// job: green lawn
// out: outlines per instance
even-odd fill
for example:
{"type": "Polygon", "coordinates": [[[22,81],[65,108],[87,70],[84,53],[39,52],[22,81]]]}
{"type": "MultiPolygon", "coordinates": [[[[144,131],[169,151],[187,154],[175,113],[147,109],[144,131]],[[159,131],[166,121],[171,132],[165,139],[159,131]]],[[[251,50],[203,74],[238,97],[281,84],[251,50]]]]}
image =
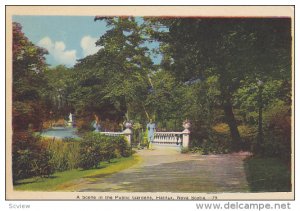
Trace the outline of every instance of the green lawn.
{"type": "Polygon", "coordinates": [[[257,158],[253,157],[255,158],[250,158],[245,161],[245,167],[248,181],[252,192],[291,192],[291,173],[287,166],[283,162],[276,158],[257,158]]]}
{"type": "Polygon", "coordinates": [[[38,191],[53,191],[66,190],[70,187],[76,184],[78,179],[83,178],[87,180],[93,180],[93,177],[99,177],[104,176],[118,172],[140,162],[140,157],[134,155],[127,158],[120,158],[111,160],[111,163],[105,162],[100,163],[101,168],[96,169],[84,170],[76,169],[62,172],[58,172],[50,176],[50,178],[43,178],[37,177],[19,180],[17,185],[13,185],[15,190],[38,191]]]}

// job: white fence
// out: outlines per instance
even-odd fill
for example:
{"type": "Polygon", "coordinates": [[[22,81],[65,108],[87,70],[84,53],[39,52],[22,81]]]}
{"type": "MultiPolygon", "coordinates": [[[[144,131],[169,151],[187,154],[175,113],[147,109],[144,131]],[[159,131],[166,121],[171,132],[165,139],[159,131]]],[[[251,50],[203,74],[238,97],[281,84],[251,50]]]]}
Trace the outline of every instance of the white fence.
{"type": "Polygon", "coordinates": [[[126,129],[122,132],[99,132],[102,134],[109,136],[121,136],[121,135],[125,136],[130,146],[131,142],[132,133],[131,129],[127,129],[129,128],[126,129]]]}
{"type": "Polygon", "coordinates": [[[174,144],[178,145],[182,145],[182,132],[156,132],[154,135],[154,139],[153,143],[158,144],[169,144],[174,145],[174,144]]]}
{"type": "MultiPolygon", "coordinates": [[[[154,138],[153,143],[156,144],[161,144],[174,145],[181,146],[185,148],[188,148],[189,146],[189,138],[190,132],[187,127],[184,131],[180,132],[155,132],[154,134],[154,138]]],[[[124,135],[127,139],[130,145],[131,144],[132,132],[132,131],[129,127],[122,132],[99,132],[102,134],[109,136],[117,136],[124,135]]]]}
{"type": "Polygon", "coordinates": [[[102,134],[109,136],[117,136],[124,135],[123,132],[99,132],[102,134]]]}
{"type": "Polygon", "coordinates": [[[154,140],[153,143],[156,144],[157,144],[176,145],[184,147],[188,147],[189,145],[189,137],[190,131],[186,130],[185,130],[181,132],[155,132],[154,136],[154,140]]]}

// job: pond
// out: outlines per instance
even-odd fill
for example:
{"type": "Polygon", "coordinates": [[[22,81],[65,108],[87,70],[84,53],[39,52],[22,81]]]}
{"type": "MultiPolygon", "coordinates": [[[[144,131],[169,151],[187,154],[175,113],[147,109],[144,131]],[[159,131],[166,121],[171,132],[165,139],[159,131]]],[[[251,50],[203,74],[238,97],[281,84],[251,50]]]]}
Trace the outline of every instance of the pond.
{"type": "Polygon", "coordinates": [[[77,130],[76,128],[68,127],[53,127],[51,128],[46,130],[42,132],[41,131],[41,136],[46,137],[54,137],[63,139],[64,138],[78,138],[80,137],[76,134],[77,130]]]}

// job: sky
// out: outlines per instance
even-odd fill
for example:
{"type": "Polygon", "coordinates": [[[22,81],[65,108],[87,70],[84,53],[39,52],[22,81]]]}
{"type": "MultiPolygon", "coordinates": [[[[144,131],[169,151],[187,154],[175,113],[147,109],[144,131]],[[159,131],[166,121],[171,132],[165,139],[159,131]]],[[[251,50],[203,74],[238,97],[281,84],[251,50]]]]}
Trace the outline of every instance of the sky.
{"type": "MultiPolygon", "coordinates": [[[[104,21],[94,21],[94,16],[13,16],[13,21],[22,24],[22,30],[25,34],[34,44],[47,49],[49,53],[46,57],[46,61],[50,66],[54,66],[62,64],[71,67],[77,62],[75,61],[89,55],[96,53],[99,49],[94,43],[108,30],[104,21]]],[[[152,42],[150,48],[156,47],[159,45],[152,42]]],[[[152,58],[156,64],[161,58],[152,58]]]]}

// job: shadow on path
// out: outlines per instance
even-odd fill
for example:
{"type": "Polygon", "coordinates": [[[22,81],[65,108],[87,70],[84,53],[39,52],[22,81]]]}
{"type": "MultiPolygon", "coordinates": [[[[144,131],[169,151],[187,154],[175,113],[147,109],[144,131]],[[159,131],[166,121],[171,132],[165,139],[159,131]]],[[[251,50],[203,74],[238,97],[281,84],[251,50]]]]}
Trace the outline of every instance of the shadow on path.
{"type": "Polygon", "coordinates": [[[93,178],[92,181],[88,181],[78,187],[77,191],[88,192],[86,191],[112,192],[110,191],[119,192],[248,192],[249,190],[243,165],[243,161],[246,155],[235,154],[221,155],[208,155],[186,154],[181,154],[177,147],[166,147],[156,146],[154,150],[142,150],[138,152],[143,160],[141,164],[122,171],[118,173],[104,177],[98,178],[93,178]]]}

